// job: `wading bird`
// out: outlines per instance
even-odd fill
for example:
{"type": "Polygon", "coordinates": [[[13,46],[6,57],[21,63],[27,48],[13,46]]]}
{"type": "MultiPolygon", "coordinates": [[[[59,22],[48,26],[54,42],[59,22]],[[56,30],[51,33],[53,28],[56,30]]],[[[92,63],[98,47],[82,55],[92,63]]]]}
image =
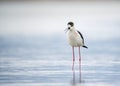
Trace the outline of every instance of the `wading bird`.
{"type": "Polygon", "coordinates": [[[80,31],[76,30],[74,26],[74,23],[72,22],[68,22],[67,26],[68,24],[68,28],[66,29],[66,33],[68,30],[68,41],[69,43],[72,47],[72,53],[73,59],[72,70],[74,70],[75,54],[74,51],[74,47],[78,47],[79,53],[79,63],[80,77],[81,75],[81,58],[80,51],[80,47],[88,48],[89,47],[85,46],[84,41],[84,39],[80,31]]]}

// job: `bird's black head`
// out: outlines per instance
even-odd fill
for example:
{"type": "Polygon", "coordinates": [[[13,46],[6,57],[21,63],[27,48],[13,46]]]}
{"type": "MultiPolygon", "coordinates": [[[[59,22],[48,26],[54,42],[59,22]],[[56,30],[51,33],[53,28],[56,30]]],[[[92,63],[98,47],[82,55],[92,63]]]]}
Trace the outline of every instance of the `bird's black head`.
{"type": "Polygon", "coordinates": [[[68,22],[67,26],[68,25],[72,26],[70,27],[74,26],[74,23],[72,22],[68,22]]]}
{"type": "Polygon", "coordinates": [[[70,32],[73,28],[74,24],[73,22],[68,22],[67,26],[68,24],[68,28],[65,29],[66,32],[70,30],[70,32]]]}

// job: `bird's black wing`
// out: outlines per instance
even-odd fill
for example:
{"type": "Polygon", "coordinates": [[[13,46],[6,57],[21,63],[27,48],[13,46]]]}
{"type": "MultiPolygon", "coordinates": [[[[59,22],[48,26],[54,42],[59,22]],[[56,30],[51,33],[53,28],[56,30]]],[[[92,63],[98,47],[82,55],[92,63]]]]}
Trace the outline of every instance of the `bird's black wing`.
{"type": "Polygon", "coordinates": [[[88,47],[84,45],[84,39],[81,33],[82,32],[77,31],[82,39],[83,41],[83,46],[81,47],[87,48],[88,48],[88,47]]]}
{"type": "Polygon", "coordinates": [[[84,39],[80,31],[77,31],[82,39],[83,41],[83,45],[84,43],[84,39]]]}

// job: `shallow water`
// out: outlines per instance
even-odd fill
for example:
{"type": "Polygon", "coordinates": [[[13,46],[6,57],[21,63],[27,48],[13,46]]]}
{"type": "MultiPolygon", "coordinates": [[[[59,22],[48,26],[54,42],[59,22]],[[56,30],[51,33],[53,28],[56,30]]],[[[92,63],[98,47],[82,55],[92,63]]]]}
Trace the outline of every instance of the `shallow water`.
{"type": "MultiPolygon", "coordinates": [[[[4,40],[1,40],[0,47],[1,47],[0,52],[0,86],[22,86],[20,85],[29,86],[117,86],[120,84],[119,79],[120,81],[120,61],[119,54],[114,53],[109,53],[109,51],[106,51],[106,53],[101,52],[100,54],[95,51],[93,51],[92,47],[91,49],[89,48],[88,50],[81,48],[82,58],[82,82],[80,82],[78,59],[77,57],[76,60],[75,65],[75,69],[73,72],[71,68],[72,64],[72,60],[71,49],[65,42],[63,43],[58,42],[54,45],[51,45],[51,43],[52,42],[48,42],[48,46],[50,44],[51,46],[47,47],[42,47],[46,45],[45,43],[37,45],[36,43],[32,43],[29,41],[29,43],[28,44],[28,40],[33,40],[34,39],[25,39],[23,43],[18,44],[17,42],[13,41],[6,42],[7,38],[4,38],[4,40]]],[[[77,56],[77,48],[75,52],[76,54],[76,58],[77,56]]]]}
{"type": "Polygon", "coordinates": [[[119,86],[120,84],[120,47],[120,6],[120,2],[115,0],[108,0],[104,1],[94,0],[87,1],[81,0],[80,1],[76,0],[75,1],[59,0],[55,1],[55,0],[50,1],[50,0],[20,1],[9,1],[5,0],[5,1],[1,0],[0,3],[0,86],[119,86]],[[71,47],[67,43],[65,38],[65,34],[64,29],[67,28],[67,21],[74,21],[76,29],[82,32],[85,39],[85,43],[88,47],[88,49],[81,48],[82,66],[82,79],[80,83],[80,78],[78,60],[78,49],[75,49],[76,60],[75,63],[75,69],[73,72],[71,67],[72,65],[72,54],[71,47]]]}

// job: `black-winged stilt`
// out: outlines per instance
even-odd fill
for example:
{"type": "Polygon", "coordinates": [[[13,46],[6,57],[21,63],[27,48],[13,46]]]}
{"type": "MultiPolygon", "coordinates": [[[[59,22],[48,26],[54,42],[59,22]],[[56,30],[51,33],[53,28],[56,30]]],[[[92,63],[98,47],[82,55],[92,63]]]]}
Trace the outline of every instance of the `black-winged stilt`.
{"type": "Polygon", "coordinates": [[[80,80],[81,78],[81,61],[80,48],[81,46],[85,48],[89,48],[86,46],[85,47],[84,40],[84,39],[81,33],[82,32],[80,32],[74,28],[74,23],[72,22],[68,22],[67,26],[68,24],[68,28],[65,30],[68,31],[68,41],[69,43],[72,47],[73,59],[72,70],[74,70],[75,54],[74,51],[74,47],[78,47],[79,51],[79,64],[80,76],[80,80]]]}

